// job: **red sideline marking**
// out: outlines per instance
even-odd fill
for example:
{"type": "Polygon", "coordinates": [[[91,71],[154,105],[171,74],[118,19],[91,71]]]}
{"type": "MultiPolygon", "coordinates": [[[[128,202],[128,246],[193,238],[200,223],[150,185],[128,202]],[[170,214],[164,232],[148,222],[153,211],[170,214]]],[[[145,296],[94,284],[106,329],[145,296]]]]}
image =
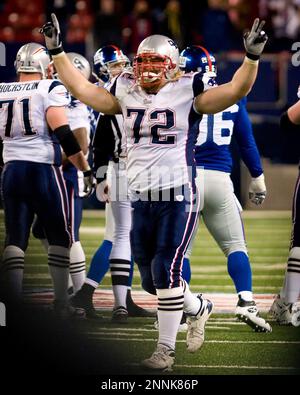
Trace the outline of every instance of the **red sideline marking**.
{"type": "MultiPolygon", "coordinates": [[[[236,294],[204,293],[203,296],[211,300],[214,304],[214,313],[234,313],[238,299],[236,294]]],[[[96,309],[113,309],[114,299],[113,294],[111,290],[107,290],[97,289],[94,295],[93,301],[96,309]]],[[[157,305],[156,296],[147,293],[143,291],[136,291],[132,291],[132,296],[135,302],[143,308],[152,309],[156,309],[157,305]]],[[[276,295],[274,294],[255,294],[254,297],[259,311],[264,312],[268,312],[276,295]]],[[[46,291],[48,292],[30,293],[26,295],[26,299],[35,303],[42,304],[48,304],[52,302],[53,298],[53,292],[46,291]]]]}

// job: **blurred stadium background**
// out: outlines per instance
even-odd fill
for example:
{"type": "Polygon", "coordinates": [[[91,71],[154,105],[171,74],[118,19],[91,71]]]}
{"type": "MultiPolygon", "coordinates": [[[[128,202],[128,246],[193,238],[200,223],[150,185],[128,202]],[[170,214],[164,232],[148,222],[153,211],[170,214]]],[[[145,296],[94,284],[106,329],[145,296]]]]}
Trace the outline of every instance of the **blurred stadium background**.
{"type": "MultiPolygon", "coordinates": [[[[187,0],[79,0],[75,1],[57,0],[39,0],[32,2],[24,0],[0,0],[0,42],[4,42],[6,49],[6,66],[1,68],[1,81],[12,81],[16,78],[13,63],[16,52],[21,45],[28,41],[43,42],[39,29],[54,10],[62,26],[66,51],[74,51],[83,54],[91,61],[95,50],[104,45],[111,43],[118,45],[132,58],[141,40],[150,34],[158,33],[170,36],[179,44],[180,50],[190,44],[203,45],[216,54],[218,65],[218,74],[219,82],[225,82],[229,80],[240,63],[244,56],[242,37],[245,28],[250,26],[255,16],[259,16],[267,21],[266,28],[269,38],[265,53],[262,59],[258,79],[248,98],[248,108],[253,124],[255,136],[264,164],[268,192],[268,196],[264,204],[264,209],[290,209],[294,184],[296,179],[299,148],[298,142],[286,140],[279,132],[279,116],[286,108],[297,100],[297,91],[299,83],[299,68],[292,65],[291,58],[293,54],[292,47],[293,43],[300,41],[300,0],[187,0]]],[[[236,194],[240,199],[244,208],[256,209],[247,200],[248,175],[244,166],[240,164],[238,151],[233,141],[232,148],[236,160],[232,177],[234,181],[236,194]]],[[[87,208],[97,207],[96,201],[92,199],[85,203],[87,208]]]]}

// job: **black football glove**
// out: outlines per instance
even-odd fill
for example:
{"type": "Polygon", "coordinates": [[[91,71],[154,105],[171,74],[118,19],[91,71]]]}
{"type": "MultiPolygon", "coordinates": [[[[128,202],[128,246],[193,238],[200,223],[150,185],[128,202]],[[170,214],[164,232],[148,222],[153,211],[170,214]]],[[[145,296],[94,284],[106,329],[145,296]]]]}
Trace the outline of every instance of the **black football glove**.
{"type": "Polygon", "coordinates": [[[246,56],[251,59],[255,60],[259,59],[260,56],[268,39],[268,37],[264,31],[262,31],[263,25],[264,27],[265,22],[264,20],[260,21],[259,18],[256,18],[252,26],[251,31],[247,30],[244,34],[244,44],[246,51],[246,56]]]}
{"type": "Polygon", "coordinates": [[[59,24],[55,14],[53,13],[52,12],[51,17],[52,21],[45,24],[43,26],[40,30],[40,33],[44,35],[45,41],[46,46],[51,56],[56,55],[62,52],[63,52],[61,35],[60,30],[59,24]]]}
{"type": "Polygon", "coordinates": [[[95,184],[95,179],[93,175],[92,170],[88,170],[84,172],[83,171],[84,180],[83,178],[84,184],[84,190],[85,196],[83,197],[88,197],[94,192],[95,184]]]}

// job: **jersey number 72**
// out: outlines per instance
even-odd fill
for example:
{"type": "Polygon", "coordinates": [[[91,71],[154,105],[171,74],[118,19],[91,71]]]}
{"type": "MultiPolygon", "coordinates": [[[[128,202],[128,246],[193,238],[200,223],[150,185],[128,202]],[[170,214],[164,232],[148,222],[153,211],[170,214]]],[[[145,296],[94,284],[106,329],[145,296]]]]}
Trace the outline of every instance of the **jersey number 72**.
{"type": "MultiPolygon", "coordinates": [[[[168,130],[174,127],[175,123],[174,116],[174,112],[169,109],[158,109],[160,110],[155,110],[150,113],[148,122],[152,122],[152,125],[149,125],[151,137],[151,144],[162,144],[167,145],[175,143],[175,134],[161,134],[160,131],[163,130],[168,130]],[[158,120],[161,114],[164,121],[158,123],[158,120]]],[[[146,113],[146,109],[127,108],[127,118],[132,118],[133,114],[133,124],[132,128],[133,132],[134,144],[139,143],[141,136],[140,132],[144,119],[146,113]]]]}

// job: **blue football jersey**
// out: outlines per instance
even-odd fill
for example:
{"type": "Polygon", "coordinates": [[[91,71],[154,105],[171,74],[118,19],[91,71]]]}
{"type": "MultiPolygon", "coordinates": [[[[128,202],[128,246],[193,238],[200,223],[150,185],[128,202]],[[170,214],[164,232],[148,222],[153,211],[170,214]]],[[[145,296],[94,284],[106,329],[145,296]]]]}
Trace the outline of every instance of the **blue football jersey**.
{"type": "Polygon", "coordinates": [[[228,173],[231,173],[232,167],[232,158],[230,150],[230,144],[233,135],[236,138],[242,159],[246,165],[252,177],[257,177],[263,173],[259,154],[253,134],[252,127],[246,107],[246,98],[244,98],[237,103],[231,106],[222,112],[214,114],[207,114],[203,115],[202,120],[198,120],[199,126],[199,133],[196,144],[195,151],[195,158],[197,166],[212,170],[216,170],[228,173]]]}

